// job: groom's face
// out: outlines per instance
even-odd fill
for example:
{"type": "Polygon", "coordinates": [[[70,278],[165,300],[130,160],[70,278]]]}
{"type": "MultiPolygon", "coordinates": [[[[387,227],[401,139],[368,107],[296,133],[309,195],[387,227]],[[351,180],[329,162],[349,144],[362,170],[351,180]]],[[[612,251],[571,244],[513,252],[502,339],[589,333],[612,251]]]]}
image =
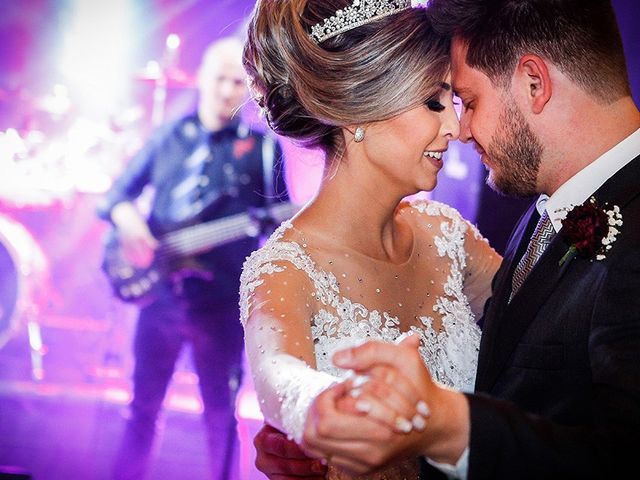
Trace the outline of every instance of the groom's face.
{"type": "Polygon", "coordinates": [[[490,78],[480,71],[467,65],[466,60],[467,46],[454,38],[452,49],[452,81],[454,90],[463,102],[460,124],[460,139],[465,143],[472,142],[489,172],[488,182],[492,188],[505,194],[518,197],[534,196],[538,190],[537,180],[543,149],[515,102],[508,88],[501,88],[494,85],[490,78]]]}

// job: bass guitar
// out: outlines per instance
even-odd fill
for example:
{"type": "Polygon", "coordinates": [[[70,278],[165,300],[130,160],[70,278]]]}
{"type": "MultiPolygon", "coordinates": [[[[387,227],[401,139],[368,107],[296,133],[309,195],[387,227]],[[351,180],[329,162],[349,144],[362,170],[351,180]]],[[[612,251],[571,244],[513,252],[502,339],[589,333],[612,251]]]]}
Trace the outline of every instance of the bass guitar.
{"type": "Polygon", "coordinates": [[[207,279],[212,274],[196,267],[191,260],[195,256],[240,239],[248,237],[255,237],[261,234],[261,225],[268,223],[279,223],[292,217],[301,207],[290,203],[284,202],[268,207],[226,217],[220,219],[175,230],[159,238],[159,246],[156,250],[151,265],[146,268],[139,268],[131,264],[125,257],[116,230],[112,229],[107,236],[101,268],[105,273],[116,297],[123,301],[142,305],[150,303],[154,298],[159,282],[164,279],[179,276],[199,276],[207,279]]]}

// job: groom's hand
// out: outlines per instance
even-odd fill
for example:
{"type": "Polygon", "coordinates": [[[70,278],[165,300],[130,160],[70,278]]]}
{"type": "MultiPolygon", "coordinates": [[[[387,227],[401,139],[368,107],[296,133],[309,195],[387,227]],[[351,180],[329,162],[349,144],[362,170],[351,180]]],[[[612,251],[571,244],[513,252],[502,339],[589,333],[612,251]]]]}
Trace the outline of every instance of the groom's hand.
{"type": "Polygon", "coordinates": [[[254,445],[257,451],[255,466],[271,480],[293,480],[298,479],[321,480],[325,478],[327,467],[322,464],[318,460],[308,457],[296,443],[287,439],[286,435],[269,425],[265,425],[258,433],[254,439],[254,445]]]}
{"type": "Polygon", "coordinates": [[[470,431],[469,418],[469,406],[466,398],[463,394],[437,384],[433,380],[418,351],[419,339],[413,334],[398,345],[374,341],[367,342],[361,346],[337,352],[333,358],[334,363],[341,368],[353,370],[360,374],[394,379],[390,386],[396,385],[399,377],[412,383],[418,392],[419,398],[430,408],[430,415],[426,422],[426,429],[419,435],[410,434],[415,444],[410,450],[438,462],[455,465],[468,444],[470,431]]]}
{"type": "Polygon", "coordinates": [[[302,445],[305,451],[315,457],[320,458],[352,475],[369,474],[406,455],[406,447],[415,444],[415,438],[411,438],[410,432],[418,432],[424,428],[425,419],[417,414],[416,406],[419,397],[412,385],[404,378],[397,376],[391,380],[392,386],[385,382],[390,378],[384,375],[380,378],[366,377],[352,377],[325,390],[315,398],[307,415],[302,445]]]}

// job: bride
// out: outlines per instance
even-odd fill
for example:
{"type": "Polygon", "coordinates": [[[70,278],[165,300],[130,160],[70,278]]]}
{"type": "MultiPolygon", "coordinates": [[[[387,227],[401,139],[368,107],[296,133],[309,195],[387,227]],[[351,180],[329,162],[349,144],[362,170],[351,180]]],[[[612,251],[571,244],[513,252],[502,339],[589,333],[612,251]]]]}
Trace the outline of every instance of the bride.
{"type": "MultiPolygon", "coordinates": [[[[279,227],[263,247],[247,258],[241,279],[240,305],[248,359],[266,421],[299,443],[304,440],[307,415],[320,393],[346,379],[353,388],[341,405],[345,412],[402,433],[423,428],[428,413],[422,404],[405,416],[401,398],[391,393],[380,402],[363,380],[349,380],[349,373],[336,368],[330,360],[334,351],[372,339],[394,342],[408,331],[420,337],[420,353],[435,378],[445,385],[469,391],[473,388],[480,334],[475,321],[490,293],[490,281],[501,260],[476,229],[452,208],[434,201],[406,199],[417,193],[434,189],[448,143],[457,138],[459,129],[449,77],[449,44],[433,32],[423,10],[410,8],[410,0],[258,0],[250,26],[244,60],[254,95],[273,131],[326,153],[325,173],[317,195],[299,214],[279,227]]],[[[406,459],[369,478],[417,478],[418,459],[406,459]]],[[[348,478],[348,466],[333,458],[328,478],[348,478]]]]}

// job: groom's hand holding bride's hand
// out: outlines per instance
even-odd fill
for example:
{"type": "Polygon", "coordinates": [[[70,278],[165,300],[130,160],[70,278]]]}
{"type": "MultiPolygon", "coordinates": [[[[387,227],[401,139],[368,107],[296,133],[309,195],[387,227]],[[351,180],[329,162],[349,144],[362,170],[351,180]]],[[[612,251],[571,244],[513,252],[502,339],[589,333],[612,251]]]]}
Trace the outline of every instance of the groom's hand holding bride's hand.
{"type": "Polygon", "coordinates": [[[437,462],[455,464],[468,444],[469,432],[469,413],[467,401],[463,394],[445,388],[434,383],[417,350],[419,339],[415,336],[410,336],[398,345],[379,342],[369,342],[361,346],[338,353],[334,356],[334,363],[341,368],[350,369],[370,379],[363,384],[355,387],[357,396],[351,394],[354,388],[350,380],[326,390],[316,400],[308,416],[303,446],[313,456],[331,456],[331,463],[356,474],[370,473],[403,456],[426,456],[437,462]],[[424,411],[427,404],[432,413],[424,411]]]}
{"type": "MultiPolygon", "coordinates": [[[[316,397],[307,417],[302,448],[307,454],[326,461],[353,474],[368,474],[403,456],[426,456],[437,462],[455,464],[468,444],[469,430],[469,408],[465,396],[434,383],[417,350],[419,342],[417,336],[409,336],[399,345],[377,342],[371,342],[336,354],[333,361],[342,368],[354,370],[359,375],[329,388],[316,397]],[[405,421],[411,424],[408,433],[405,421]],[[430,412],[425,411],[427,405],[430,412]]],[[[308,457],[281,433],[266,425],[256,437],[257,467],[272,480],[284,480],[296,478],[323,478],[322,465],[308,457]]]]}
{"type": "Polygon", "coordinates": [[[325,478],[327,467],[316,459],[308,457],[296,443],[288,439],[285,434],[267,424],[265,424],[255,437],[254,442],[256,450],[255,466],[271,480],[292,480],[296,479],[321,480],[325,478]]]}

